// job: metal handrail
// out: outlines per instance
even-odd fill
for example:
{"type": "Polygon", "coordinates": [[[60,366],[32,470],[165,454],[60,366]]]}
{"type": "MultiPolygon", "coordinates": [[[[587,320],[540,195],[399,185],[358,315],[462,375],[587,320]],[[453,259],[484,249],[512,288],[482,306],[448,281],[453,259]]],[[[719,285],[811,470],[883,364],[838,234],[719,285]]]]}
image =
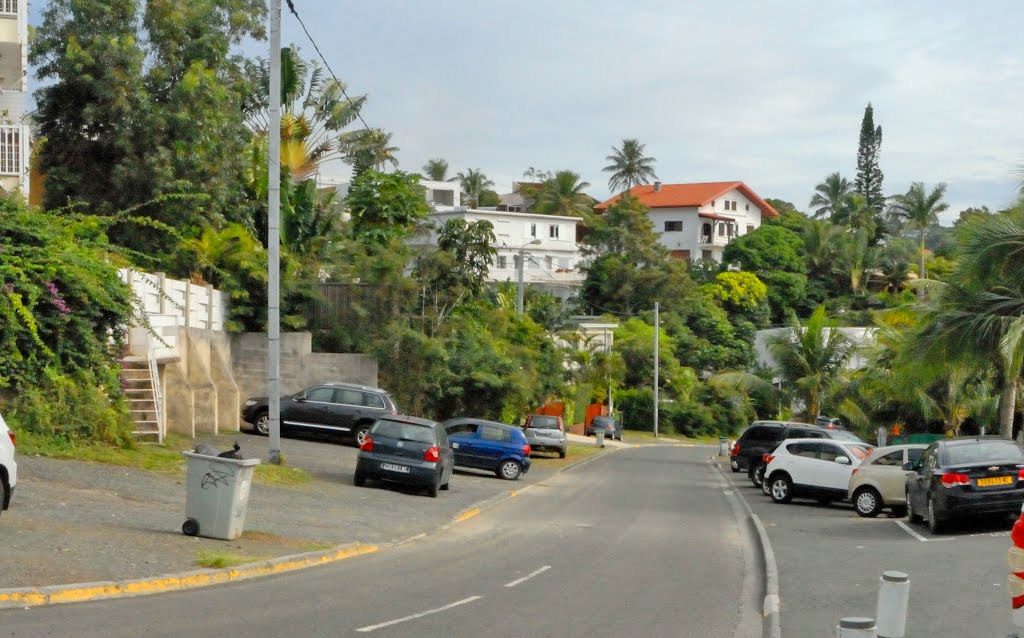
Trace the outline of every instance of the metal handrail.
{"type": "Polygon", "coordinates": [[[163,444],[165,432],[165,427],[163,409],[163,401],[162,390],[159,375],[159,369],[152,348],[148,348],[148,360],[153,390],[155,411],[158,431],[158,443],[163,444]]]}

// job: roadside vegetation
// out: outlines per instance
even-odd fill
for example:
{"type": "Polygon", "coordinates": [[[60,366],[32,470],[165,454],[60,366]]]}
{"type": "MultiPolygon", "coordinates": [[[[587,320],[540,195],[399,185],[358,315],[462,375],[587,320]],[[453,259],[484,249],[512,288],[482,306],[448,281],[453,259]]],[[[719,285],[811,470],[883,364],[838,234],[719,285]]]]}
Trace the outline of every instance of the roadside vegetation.
{"type": "MultiPolygon", "coordinates": [[[[945,208],[945,184],[914,183],[906,192],[886,195],[881,167],[882,130],[870,105],[864,111],[854,179],[833,172],[808,190],[808,208],[769,198],[780,215],[728,243],[722,264],[674,259],[660,244],[647,210],[627,189],[656,180],[655,161],[637,139],[625,139],[607,155],[609,185],[621,198],[597,212],[583,177],[571,169],[526,169],[521,194],[532,211],[581,217],[587,230],[580,244],[589,261],[583,286],[569,305],[529,287],[519,315],[514,284],[486,284],[497,240],[489,222],[452,221],[438,229],[437,249],[414,249],[409,240],[424,230],[429,210],[416,174],[399,170],[399,149],[386,130],[364,128],[358,116],[367,101],[293,47],[283,48],[281,225],[282,323],[285,330],[311,330],[320,351],[365,353],[378,359],[380,381],[409,413],[440,419],[467,414],[514,423],[546,402],[561,401],[568,421],[581,421],[587,404],[613,399],[629,431],[653,430],[653,335],[659,330],[659,433],[714,441],[757,418],[840,416],[865,435],[899,421],[908,432],[1012,432],[1024,355],[1023,207],[964,209],[951,229],[936,223],[945,208]],[[600,315],[619,323],[611,353],[586,343],[572,316],[600,315]],[[336,158],[352,166],[352,189],[344,201],[315,182],[320,164],[336,158]],[[312,323],[323,281],[344,287],[350,301],[333,308],[330,323],[312,323]],[[758,329],[787,328],[770,346],[779,370],[757,369],[754,342],[758,329]],[[871,328],[877,348],[866,353],[845,342],[837,327],[871,328]],[[845,365],[854,355],[866,358],[867,366],[850,372],[845,365]],[[660,326],[654,327],[653,303],[660,302],[660,326]]],[[[156,4],[140,0],[51,0],[30,50],[39,76],[35,169],[44,175],[44,207],[31,210],[11,199],[0,203],[0,409],[19,433],[23,451],[130,465],[156,471],[181,471],[177,448],[135,444],[118,376],[127,326],[141,318],[115,270],[125,265],[214,286],[230,296],[230,331],[266,329],[268,61],[241,57],[240,41],[264,37],[262,2],[156,4]]],[[[458,181],[468,204],[495,205],[494,182],[477,166],[455,171],[439,156],[422,168],[425,178],[458,181]]],[[[257,480],[286,484],[309,478],[261,465],[257,480]]]]}

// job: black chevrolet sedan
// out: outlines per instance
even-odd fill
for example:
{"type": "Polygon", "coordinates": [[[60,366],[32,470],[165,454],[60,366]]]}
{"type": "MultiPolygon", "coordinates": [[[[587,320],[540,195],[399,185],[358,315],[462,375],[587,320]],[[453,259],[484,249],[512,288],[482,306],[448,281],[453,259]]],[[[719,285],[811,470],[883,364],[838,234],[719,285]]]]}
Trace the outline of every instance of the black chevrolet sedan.
{"type": "Polygon", "coordinates": [[[939,533],[950,520],[980,515],[1002,515],[1019,514],[1024,503],[1024,450],[1014,441],[999,437],[976,437],[940,440],[931,444],[917,462],[909,462],[903,468],[909,472],[906,482],[908,517],[911,523],[926,519],[932,532],[939,533]]]}

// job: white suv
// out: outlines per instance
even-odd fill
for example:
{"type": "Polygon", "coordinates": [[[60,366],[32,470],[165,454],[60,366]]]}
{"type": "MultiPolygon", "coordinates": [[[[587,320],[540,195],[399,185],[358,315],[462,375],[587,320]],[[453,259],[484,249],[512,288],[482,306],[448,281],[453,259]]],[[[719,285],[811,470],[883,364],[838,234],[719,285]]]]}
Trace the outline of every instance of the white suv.
{"type": "Polygon", "coordinates": [[[794,497],[813,498],[824,504],[834,500],[842,500],[846,498],[852,472],[869,454],[873,448],[869,444],[836,440],[803,438],[785,440],[766,458],[767,466],[764,474],[768,493],[775,503],[789,503],[794,497]]]}
{"type": "Polygon", "coordinates": [[[17,466],[15,460],[15,435],[9,429],[0,414],[0,511],[8,510],[17,479],[17,466]]]}

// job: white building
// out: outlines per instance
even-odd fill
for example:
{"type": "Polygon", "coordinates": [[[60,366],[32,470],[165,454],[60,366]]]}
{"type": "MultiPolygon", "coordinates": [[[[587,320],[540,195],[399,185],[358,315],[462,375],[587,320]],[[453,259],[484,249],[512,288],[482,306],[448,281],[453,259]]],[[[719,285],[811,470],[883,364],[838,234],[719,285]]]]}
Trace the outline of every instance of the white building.
{"type": "MultiPolygon", "coordinates": [[[[777,212],[742,181],[680,184],[663,184],[657,181],[652,185],[636,186],[627,191],[650,209],[649,216],[660,236],[660,242],[674,256],[687,259],[722,261],[722,250],[733,238],[750,233],[760,226],[763,218],[778,216],[777,212]]],[[[616,196],[594,207],[599,211],[607,209],[621,197],[616,196]]]]}
{"type": "Polygon", "coordinates": [[[434,210],[427,219],[434,229],[427,234],[420,234],[412,240],[413,245],[430,246],[437,244],[437,230],[451,219],[463,219],[469,222],[488,220],[494,227],[496,257],[487,279],[493,282],[518,282],[519,254],[523,255],[523,279],[525,285],[544,289],[563,300],[572,296],[585,279],[579,269],[580,255],[577,242],[577,225],[583,222],[583,218],[482,209],[471,209],[462,206],[459,183],[421,180],[420,184],[425,188],[425,196],[434,210]]]}
{"type": "Polygon", "coordinates": [[[28,33],[26,0],[0,0],[0,186],[9,193],[18,190],[27,198],[29,194],[29,129],[26,120],[28,33]]]}

